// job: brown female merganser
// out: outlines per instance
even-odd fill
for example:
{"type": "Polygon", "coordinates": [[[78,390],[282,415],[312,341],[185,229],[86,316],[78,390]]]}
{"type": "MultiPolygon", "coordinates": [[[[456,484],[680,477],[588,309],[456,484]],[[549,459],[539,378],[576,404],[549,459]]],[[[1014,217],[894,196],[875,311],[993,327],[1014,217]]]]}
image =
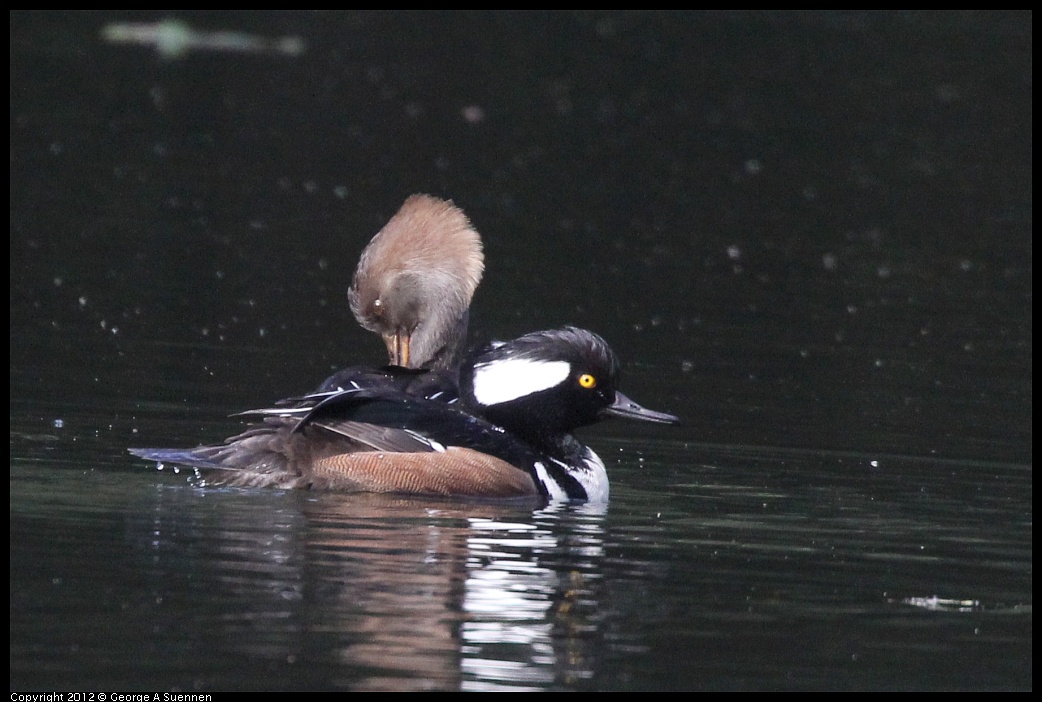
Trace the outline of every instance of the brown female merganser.
{"type": "Polygon", "coordinates": [[[351,310],[362,327],[381,335],[386,345],[391,365],[409,368],[454,369],[464,353],[470,303],[484,271],[481,240],[464,213],[451,202],[424,195],[412,195],[363,250],[348,294],[351,310]]]}
{"type": "Polygon", "coordinates": [[[352,367],[339,370],[324,381],[315,392],[388,384],[410,386],[420,395],[441,388],[447,396],[455,394],[456,374],[465,347],[470,304],[483,272],[482,240],[463,212],[450,201],[421,194],[410,196],[388,223],[377,233],[362,252],[348,295],[351,310],[362,328],[381,334],[388,352],[388,368],[352,367]],[[403,369],[418,369],[414,374],[403,369]]]}

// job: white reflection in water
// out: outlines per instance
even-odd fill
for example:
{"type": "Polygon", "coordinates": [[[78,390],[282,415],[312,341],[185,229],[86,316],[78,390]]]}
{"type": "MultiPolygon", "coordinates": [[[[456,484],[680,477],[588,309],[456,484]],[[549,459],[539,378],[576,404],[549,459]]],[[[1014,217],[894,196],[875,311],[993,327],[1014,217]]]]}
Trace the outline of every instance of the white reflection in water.
{"type": "Polygon", "coordinates": [[[551,565],[555,554],[577,552],[585,561],[603,556],[603,507],[594,508],[592,521],[583,519],[591,514],[589,506],[564,508],[558,505],[541,510],[532,522],[513,522],[476,518],[469,520],[473,534],[467,539],[467,578],[462,608],[470,616],[461,626],[463,690],[540,689],[562,677],[588,677],[587,657],[575,654],[584,647],[574,633],[555,639],[555,631],[581,632],[587,628],[569,625],[568,619],[583,616],[559,604],[569,599],[574,574],[565,582],[551,565]],[[566,662],[557,655],[562,646],[568,651],[566,662]]]}

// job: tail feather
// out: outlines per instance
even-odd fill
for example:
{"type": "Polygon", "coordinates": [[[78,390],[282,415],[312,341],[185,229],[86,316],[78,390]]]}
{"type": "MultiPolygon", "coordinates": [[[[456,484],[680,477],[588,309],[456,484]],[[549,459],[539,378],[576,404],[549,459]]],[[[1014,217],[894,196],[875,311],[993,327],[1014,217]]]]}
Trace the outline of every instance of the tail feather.
{"type": "Polygon", "coordinates": [[[220,469],[228,467],[196,455],[192,450],[178,449],[143,448],[129,448],[129,453],[143,459],[155,461],[159,463],[168,463],[204,469],[220,469]]]}

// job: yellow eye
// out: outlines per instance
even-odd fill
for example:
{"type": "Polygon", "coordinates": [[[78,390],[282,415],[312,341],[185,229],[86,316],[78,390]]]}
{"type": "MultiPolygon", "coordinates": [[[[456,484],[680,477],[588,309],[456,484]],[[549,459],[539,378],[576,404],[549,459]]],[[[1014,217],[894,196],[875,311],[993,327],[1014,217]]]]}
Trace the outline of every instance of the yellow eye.
{"type": "Polygon", "coordinates": [[[578,377],[578,382],[580,386],[586,389],[590,389],[595,387],[597,383],[596,379],[593,375],[587,374],[583,374],[578,377]]]}

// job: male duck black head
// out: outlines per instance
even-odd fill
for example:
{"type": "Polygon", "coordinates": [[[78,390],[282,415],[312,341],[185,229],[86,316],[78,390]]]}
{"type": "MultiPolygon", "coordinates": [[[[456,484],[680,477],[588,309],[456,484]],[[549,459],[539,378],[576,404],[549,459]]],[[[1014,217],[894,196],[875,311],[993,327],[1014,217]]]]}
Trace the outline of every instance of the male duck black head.
{"type": "Polygon", "coordinates": [[[593,451],[576,440],[570,432],[612,416],[658,423],[678,423],[677,417],[647,409],[634,402],[617,390],[619,363],[613,351],[601,337],[589,331],[573,327],[535,332],[504,343],[495,343],[480,351],[465,363],[460,374],[461,401],[468,410],[509,431],[512,436],[545,454],[547,459],[531,467],[549,498],[607,499],[608,482],[603,463],[593,451]]]}

